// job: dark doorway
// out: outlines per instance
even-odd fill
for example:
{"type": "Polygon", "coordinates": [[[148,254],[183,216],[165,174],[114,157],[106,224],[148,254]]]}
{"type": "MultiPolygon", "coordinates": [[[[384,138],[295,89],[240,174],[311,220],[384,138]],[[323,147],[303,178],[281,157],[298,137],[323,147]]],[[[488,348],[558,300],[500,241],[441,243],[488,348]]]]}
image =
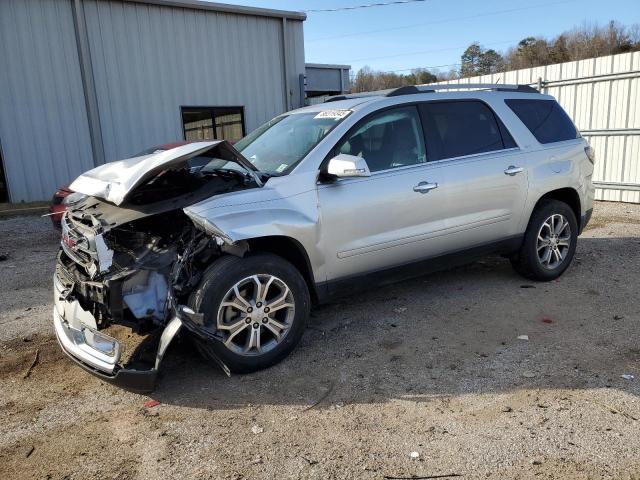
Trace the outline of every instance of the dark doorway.
{"type": "Polygon", "coordinates": [[[201,140],[212,140],[217,139],[235,142],[244,136],[245,132],[243,107],[182,107],[181,111],[183,126],[184,139],[188,141],[201,140]]]}
{"type": "Polygon", "coordinates": [[[4,164],[1,145],[0,146],[0,202],[9,202],[8,187],[4,169],[4,164]]]}

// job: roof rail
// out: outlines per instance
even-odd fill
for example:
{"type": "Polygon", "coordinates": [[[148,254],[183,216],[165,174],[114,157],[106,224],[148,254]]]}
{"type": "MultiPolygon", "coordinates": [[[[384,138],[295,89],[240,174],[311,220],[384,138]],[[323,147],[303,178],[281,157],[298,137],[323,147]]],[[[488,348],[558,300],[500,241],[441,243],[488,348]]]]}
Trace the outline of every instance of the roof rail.
{"type": "Polygon", "coordinates": [[[530,85],[522,84],[500,84],[478,83],[466,83],[464,84],[434,84],[418,85],[417,88],[424,87],[426,91],[449,90],[482,90],[503,91],[507,91],[525,93],[539,93],[539,91],[530,85]]]}
{"type": "Polygon", "coordinates": [[[435,93],[436,91],[457,90],[477,90],[504,91],[522,93],[540,93],[537,89],[528,85],[520,84],[490,84],[478,83],[472,84],[431,84],[403,86],[398,88],[351,94],[346,94],[329,97],[324,103],[349,99],[379,96],[391,97],[423,93],[435,93]]]}
{"type": "Polygon", "coordinates": [[[389,93],[397,89],[389,89],[385,90],[380,90],[376,91],[364,92],[349,94],[343,94],[329,97],[322,103],[344,100],[349,99],[353,99],[369,97],[378,96],[385,96],[389,93]]]}

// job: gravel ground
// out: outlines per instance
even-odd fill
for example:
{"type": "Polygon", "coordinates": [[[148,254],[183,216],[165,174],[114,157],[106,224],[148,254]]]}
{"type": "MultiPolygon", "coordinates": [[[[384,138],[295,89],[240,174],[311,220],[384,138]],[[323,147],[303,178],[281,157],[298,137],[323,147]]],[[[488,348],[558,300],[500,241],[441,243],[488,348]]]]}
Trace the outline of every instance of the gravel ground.
{"type": "Polygon", "coordinates": [[[0,221],[0,252],[10,256],[0,266],[0,478],[237,479],[417,478],[456,474],[466,478],[640,478],[640,332],[640,205],[597,203],[592,223],[581,238],[573,265],[557,282],[533,284],[515,275],[506,259],[489,258],[468,266],[383,288],[316,309],[300,347],[282,364],[261,373],[227,378],[216,368],[204,366],[185,340],[170,348],[159,387],[150,398],[161,403],[145,408],[146,397],[122,391],[89,375],[64,358],[53,338],[51,323],[51,282],[57,239],[47,218],[27,217],[0,221]],[[634,381],[621,378],[623,374],[635,375],[634,381]]]}

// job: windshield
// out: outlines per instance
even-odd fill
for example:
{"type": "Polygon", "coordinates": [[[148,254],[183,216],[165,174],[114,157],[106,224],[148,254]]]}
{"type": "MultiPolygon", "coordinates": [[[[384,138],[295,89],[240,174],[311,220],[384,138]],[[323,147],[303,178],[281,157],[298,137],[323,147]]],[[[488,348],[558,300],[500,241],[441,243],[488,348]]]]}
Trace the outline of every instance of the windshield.
{"type": "Polygon", "coordinates": [[[242,153],[244,157],[254,164],[259,171],[274,175],[286,173],[296,164],[300,161],[334,128],[351,112],[347,110],[326,110],[319,112],[313,112],[282,115],[261,126],[235,144],[235,148],[242,153]]]}

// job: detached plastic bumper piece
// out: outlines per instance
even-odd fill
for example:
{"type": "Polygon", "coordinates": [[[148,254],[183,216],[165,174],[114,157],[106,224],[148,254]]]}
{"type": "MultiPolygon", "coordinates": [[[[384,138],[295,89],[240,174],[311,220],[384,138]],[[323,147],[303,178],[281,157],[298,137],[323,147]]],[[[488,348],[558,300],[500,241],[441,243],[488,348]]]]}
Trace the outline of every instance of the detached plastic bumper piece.
{"type": "Polygon", "coordinates": [[[55,305],[53,313],[53,321],[57,339],[63,351],[76,363],[85,370],[106,382],[137,393],[146,393],[154,390],[160,364],[169,345],[182,326],[181,320],[177,317],[172,318],[164,328],[158,339],[155,361],[148,365],[144,369],[132,368],[121,365],[121,346],[118,340],[100,331],[95,328],[95,319],[91,313],[84,310],[76,300],[71,301],[66,299],[64,287],[58,280],[54,278],[54,295],[55,305]]]}

